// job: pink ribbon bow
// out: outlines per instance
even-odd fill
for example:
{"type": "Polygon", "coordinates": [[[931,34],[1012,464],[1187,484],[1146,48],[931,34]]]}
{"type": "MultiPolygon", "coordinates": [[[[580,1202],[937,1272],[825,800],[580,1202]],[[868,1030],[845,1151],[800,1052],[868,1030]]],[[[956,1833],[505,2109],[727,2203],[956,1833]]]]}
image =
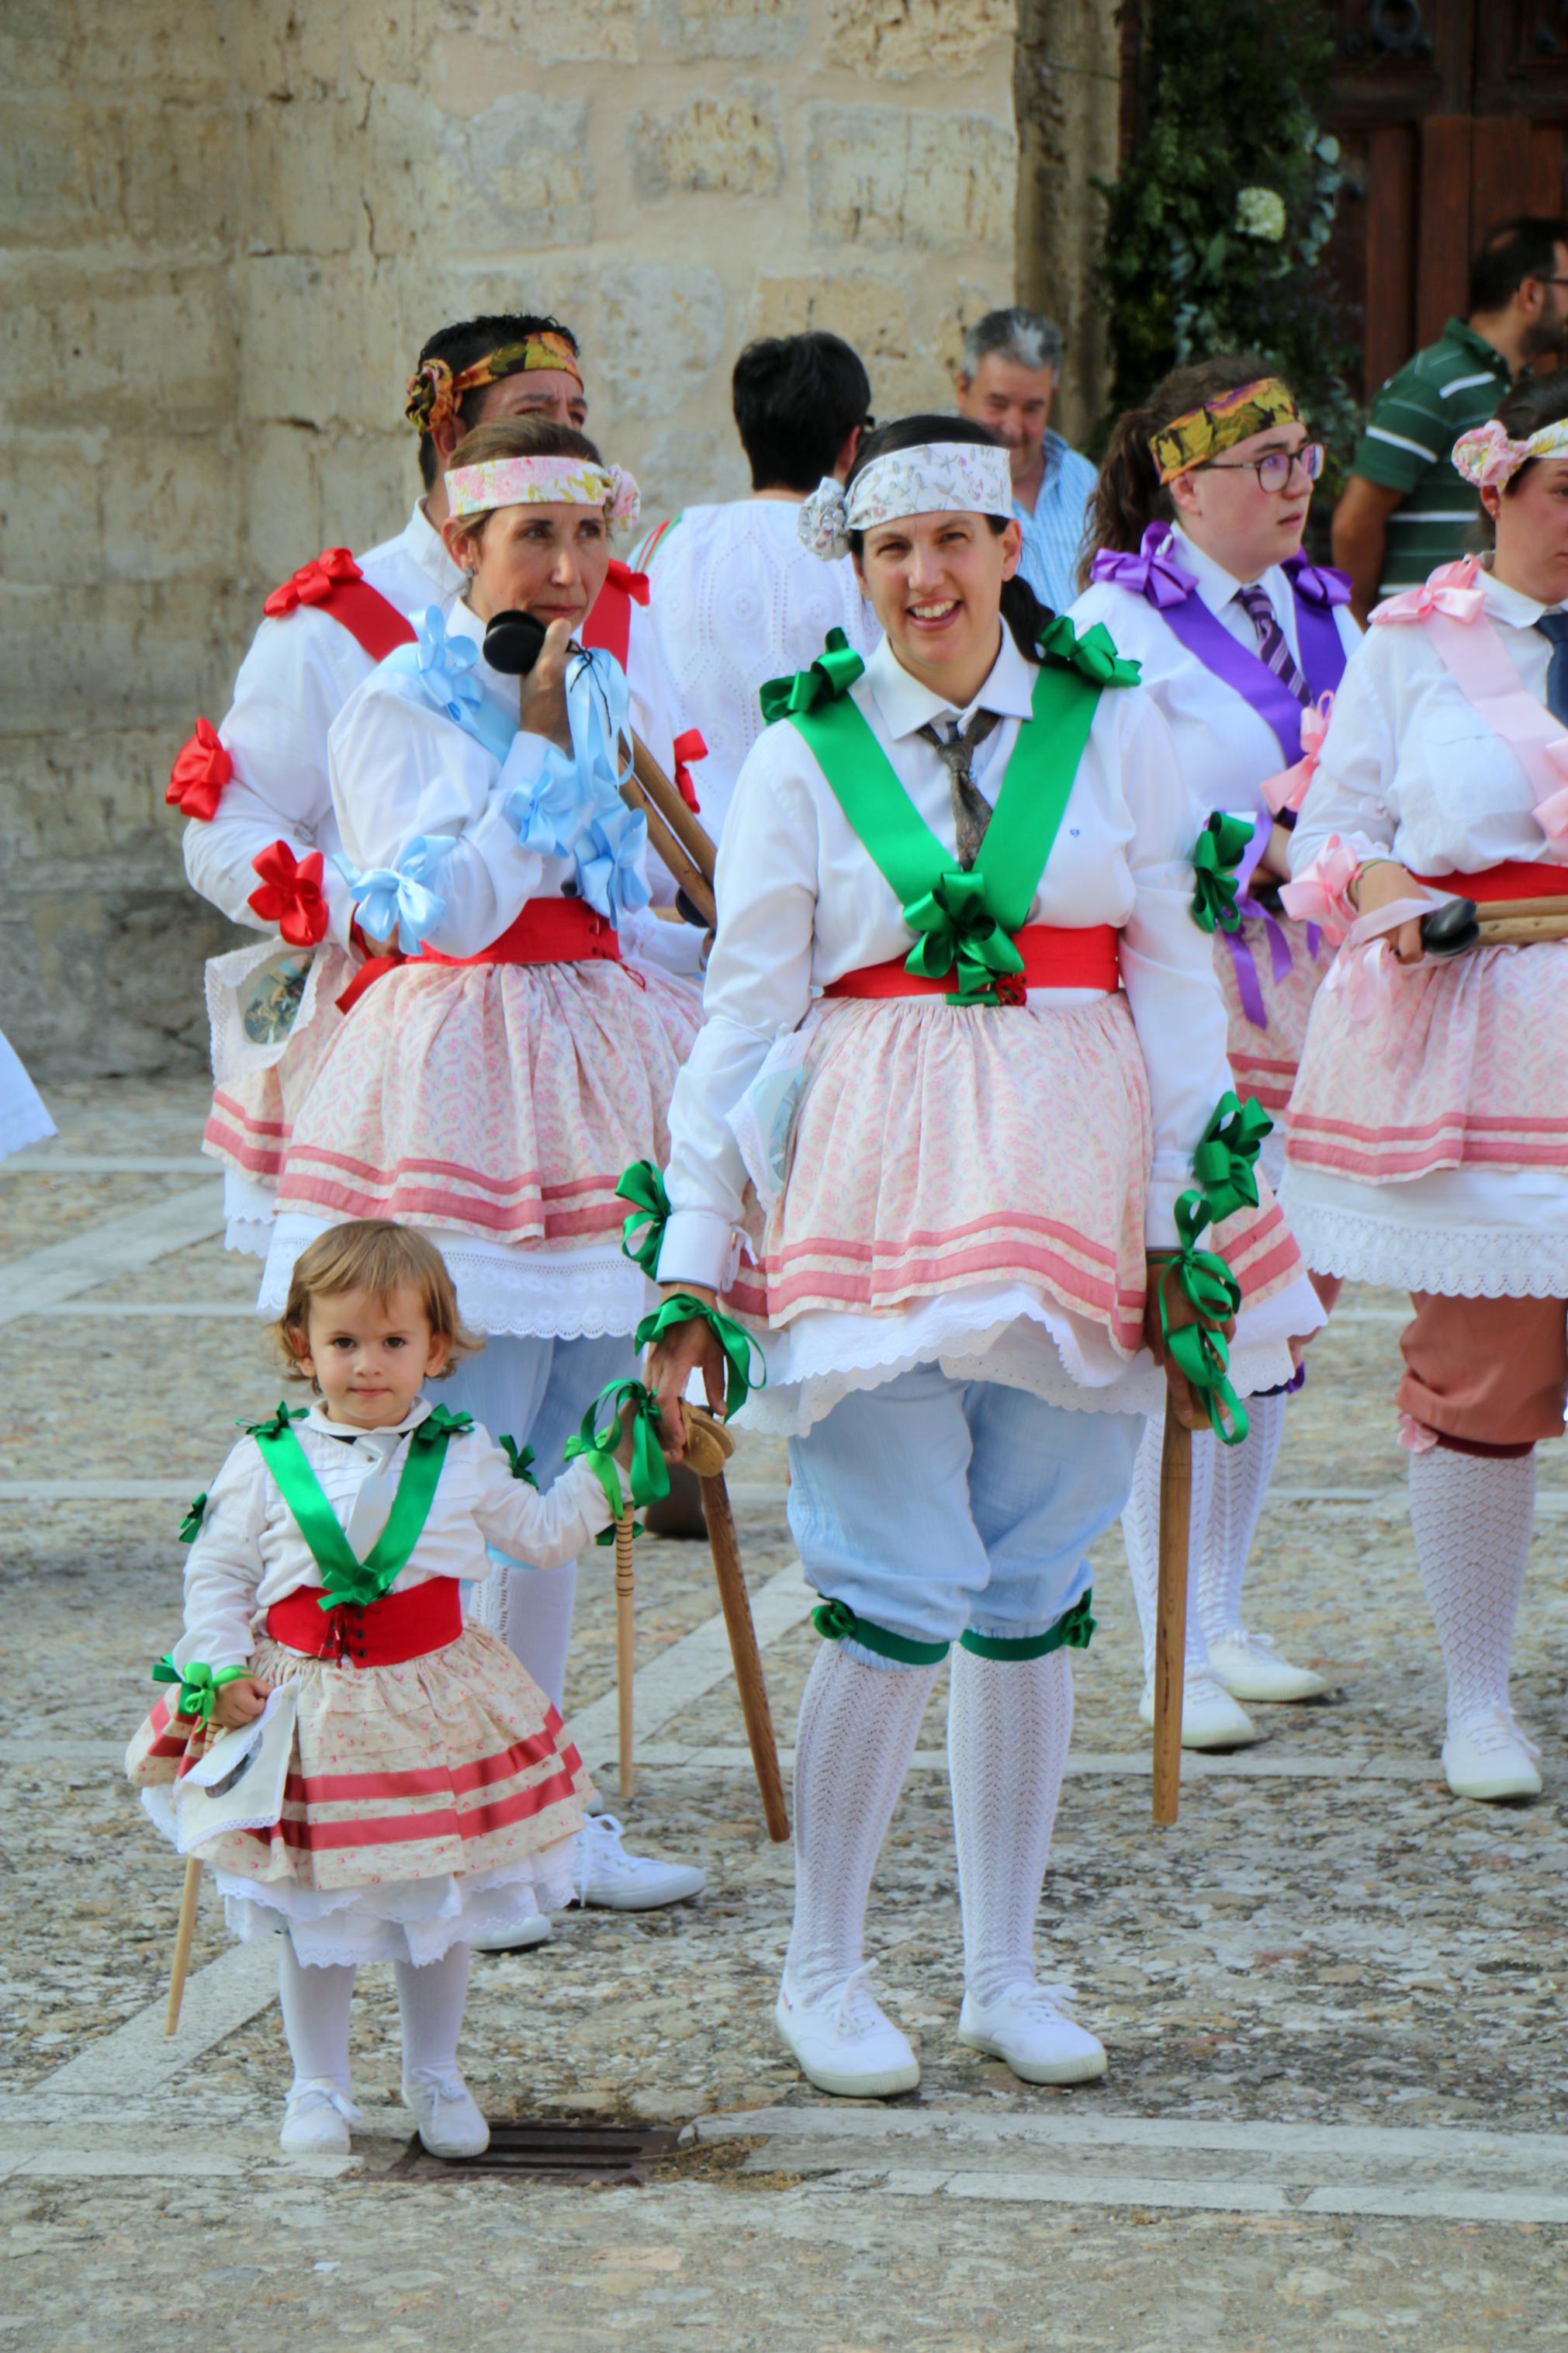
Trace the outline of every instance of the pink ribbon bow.
{"type": "Polygon", "coordinates": [[[186,818],[209,823],[215,817],[223,787],[232,775],[232,760],[210,722],[198,716],[194,732],[175,758],[165,797],[167,804],[178,807],[186,818]]]}
{"type": "Polygon", "coordinates": [[[1333,692],[1326,691],[1303,712],[1300,727],[1303,752],[1301,760],[1264,781],[1259,788],[1267,806],[1277,817],[1287,809],[1299,813],[1316,769],[1333,708],[1333,692]]]}
{"type": "Polygon", "coordinates": [[[674,781],[683,801],[693,814],[700,814],[700,804],[688,763],[705,759],[708,754],[706,744],[699,730],[692,728],[685,731],[673,740],[672,750],[676,765],[674,781]]]}
{"type": "Polygon", "coordinates": [[[1280,904],[1291,916],[1320,924],[1331,945],[1339,947],[1357,916],[1346,894],[1362,861],[1336,835],[1332,835],[1303,874],[1280,888],[1280,904]]]}
{"type": "Polygon", "coordinates": [[[321,554],[295,572],[289,580],[271,592],[263,604],[264,614],[274,618],[285,616],[301,605],[311,606],[326,601],[339,585],[363,577],[350,550],[341,547],[323,551],[321,554]]]}
{"type": "Polygon", "coordinates": [[[1478,558],[1470,556],[1437,568],[1421,586],[1399,593],[1376,607],[1371,616],[1373,626],[1409,622],[1423,623],[1435,614],[1468,623],[1474,620],[1484,606],[1484,592],[1475,585],[1479,567],[1478,558]]]}
{"type": "Polygon", "coordinates": [[[247,902],[263,922],[277,923],[281,938],[289,944],[301,947],[316,945],[325,935],[330,917],[323,889],[324,863],[321,851],[314,850],[297,861],[288,843],[279,839],[251,861],[262,886],[251,893],[247,902]]]}

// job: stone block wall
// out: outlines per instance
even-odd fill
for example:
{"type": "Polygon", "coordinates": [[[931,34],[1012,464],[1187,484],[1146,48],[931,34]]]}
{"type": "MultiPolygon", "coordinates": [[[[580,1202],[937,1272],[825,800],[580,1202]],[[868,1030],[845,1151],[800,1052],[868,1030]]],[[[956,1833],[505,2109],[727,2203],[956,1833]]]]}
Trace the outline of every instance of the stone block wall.
{"type": "MultiPolygon", "coordinates": [[[[324,543],[368,544],[396,528],[417,485],[400,393],[420,340],[441,320],[489,308],[555,309],[582,337],[596,437],[642,480],[651,513],[745,487],[727,406],[730,365],[748,337],[822,324],[852,339],[866,355],[879,415],[944,399],[965,321],[1014,295],[1019,181],[1017,0],[10,0],[0,24],[0,391],[11,429],[0,480],[0,1023],[44,1074],[154,1069],[203,1050],[199,965],[227,933],[184,888],[176,818],[162,805],[169,761],[197,710],[217,719],[266,588],[324,543]]],[[[1109,0],[1058,0],[1063,20],[1110,16],[1109,0]]]]}

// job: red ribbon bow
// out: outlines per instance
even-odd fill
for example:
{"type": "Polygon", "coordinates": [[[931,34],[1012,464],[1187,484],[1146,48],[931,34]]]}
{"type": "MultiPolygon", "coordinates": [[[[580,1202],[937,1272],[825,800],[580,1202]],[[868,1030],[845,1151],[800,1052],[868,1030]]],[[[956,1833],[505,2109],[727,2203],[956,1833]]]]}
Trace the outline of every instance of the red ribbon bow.
{"type": "Polygon", "coordinates": [[[178,807],[185,818],[208,822],[215,817],[223,787],[232,776],[232,761],[210,721],[198,716],[194,732],[175,758],[165,797],[167,804],[178,807]]]}
{"type": "Polygon", "coordinates": [[[693,727],[685,731],[674,739],[672,746],[676,765],[674,781],[683,801],[693,814],[700,814],[700,804],[687,763],[707,758],[707,747],[700,733],[693,727]]]}
{"type": "Polygon", "coordinates": [[[636,571],[621,560],[611,558],[607,566],[606,584],[623,590],[637,605],[647,607],[650,600],[651,586],[649,576],[646,572],[636,571]]]}
{"type": "Polygon", "coordinates": [[[286,841],[279,839],[251,861],[263,885],[249,895],[247,905],[264,923],[276,923],[283,941],[298,947],[313,946],[326,935],[329,915],[323,887],[324,865],[322,854],[315,849],[298,861],[286,841]]]}
{"type": "Polygon", "coordinates": [[[327,601],[340,584],[360,580],[363,576],[349,548],[339,547],[323,551],[321,554],[295,572],[289,580],[272,591],[264,602],[264,614],[274,618],[285,616],[302,605],[315,605],[327,601]]]}

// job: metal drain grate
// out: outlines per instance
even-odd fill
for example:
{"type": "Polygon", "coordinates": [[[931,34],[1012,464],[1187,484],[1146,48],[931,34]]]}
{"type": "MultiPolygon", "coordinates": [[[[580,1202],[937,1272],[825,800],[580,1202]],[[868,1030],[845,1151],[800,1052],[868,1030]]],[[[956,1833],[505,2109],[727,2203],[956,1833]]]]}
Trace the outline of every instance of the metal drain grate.
{"type": "Polygon", "coordinates": [[[525,2175],[545,2179],[633,2186],[645,2182],[651,2169],[675,2151],[679,2138],[679,2127],[562,2122],[492,2123],[489,2148],[477,2158],[436,2158],[415,2137],[396,2171],[424,2175],[450,2173],[525,2175]]]}

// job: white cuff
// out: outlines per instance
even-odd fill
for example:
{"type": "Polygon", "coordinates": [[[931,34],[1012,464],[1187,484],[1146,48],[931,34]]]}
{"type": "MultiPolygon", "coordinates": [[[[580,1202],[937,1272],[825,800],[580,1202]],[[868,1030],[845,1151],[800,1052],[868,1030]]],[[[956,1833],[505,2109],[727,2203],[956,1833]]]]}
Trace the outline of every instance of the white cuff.
{"type": "Polygon", "coordinates": [[[663,1283],[697,1283],[717,1292],[722,1287],[731,1259],[732,1229],[731,1219],[700,1210],[682,1210],[672,1213],[666,1227],[658,1263],[658,1281],[663,1283]]]}
{"type": "Polygon", "coordinates": [[[1179,1239],[1173,1215],[1174,1203],[1178,1196],[1191,1185],[1191,1176],[1177,1176],[1161,1173],[1157,1165],[1151,1176],[1146,1201],[1145,1228],[1145,1246],[1149,1249],[1166,1249],[1177,1247],[1179,1239]]]}

